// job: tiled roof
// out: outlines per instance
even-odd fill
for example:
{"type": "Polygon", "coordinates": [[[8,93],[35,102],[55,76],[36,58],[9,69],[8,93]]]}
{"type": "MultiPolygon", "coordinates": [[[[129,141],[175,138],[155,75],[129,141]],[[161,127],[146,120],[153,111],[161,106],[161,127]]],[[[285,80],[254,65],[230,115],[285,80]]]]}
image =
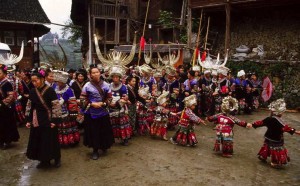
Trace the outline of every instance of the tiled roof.
{"type": "Polygon", "coordinates": [[[12,21],[36,22],[41,23],[50,23],[50,21],[47,16],[40,4],[38,0],[0,0],[0,19],[12,21]]]}

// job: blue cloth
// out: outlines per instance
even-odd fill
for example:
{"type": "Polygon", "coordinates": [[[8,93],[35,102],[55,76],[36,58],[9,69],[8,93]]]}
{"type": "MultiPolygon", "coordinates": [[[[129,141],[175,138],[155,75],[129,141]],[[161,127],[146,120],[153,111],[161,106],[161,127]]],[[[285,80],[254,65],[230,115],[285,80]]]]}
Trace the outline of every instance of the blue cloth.
{"type": "MultiPolygon", "coordinates": [[[[89,82],[85,84],[82,90],[82,94],[86,94],[88,99],[90,103],[97,102],[103,102],[105,98],[108,94],[111,94],[111,90],[109,84],[103,81],[102,80],[99,84],[102,89],[104,93],[104,95],[100,95],[100,94],[96,87],[95,87],[89,82]]],[[[91,118],[95,119],[98,118],[102,117],[109,114],[107,110],[106,109],[102,107],[100,108],[96,108],[90,107],[90,109],[85,113],[91,115],[91,118]]]]}
{"type": "Polygon", "coordinates": [[[189,91],[194,88],[194,86],[198,84],[198,83],[197,79],[190,80],[188,79],[184,82],[185,90],[188,91],[189,91]]]}
{"type": "Polygon", "coordinates": [[[152,77],[150,77],[150,80],[146,81],[145,82],[144,78],[141,78],[140,85],[140,87],[147,87],[148,85],[149,89],[149,92],[152,93],[152,85],[155,84],[156,84],[156,80],[152,77]]]}
{"type": "Polygon", "coordinates": [[[64,102],[64,104],[62,106],[62,113],[64,114],[68,113],[67,103],[68,101],[71,97],[75,97],[73,90],[67,85],[65,86],[67,86],[67,90],[61,94],[58,94],[59,90],[57,89],[60,87],[56,86],[55,91],[57,95],[57,97],[60,101],[61,96],[63,98],[64,102]]]}

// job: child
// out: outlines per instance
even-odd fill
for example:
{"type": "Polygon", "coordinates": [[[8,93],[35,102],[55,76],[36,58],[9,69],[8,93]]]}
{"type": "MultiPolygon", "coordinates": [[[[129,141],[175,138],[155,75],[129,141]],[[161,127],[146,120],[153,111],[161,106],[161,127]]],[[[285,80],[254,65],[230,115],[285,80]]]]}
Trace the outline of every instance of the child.
{"type": "Polygon", "coordinates": [[[238,101],[230,96],[227,96],[229,97],[225,97],[222,101],[221,108],[222,113],[217,114],[209,117],[207,118],[210,122],[214,121],[217,124],[215,129],[216,131],[216,139],[214,149],[214,151],[218,152],[221,151],[221,146],[222,148],[222,155],[225,157],[232,157],[233,151],[233,130],[234,124],[236,124],[243,127],[251,127],[251,124],[248,124],[244,121],[242,121],[235,117],[229,114],[232,112],[237,110],[238,108],[238,101]]]}
{"type": "Polygon", "coordinates": [[[262,127],[264,126],[268,128],[264,136],[265,137],[265,141],[258,154],[258,158],[262,161],[266,162],[267,157],[271,156],[271,166],[275,168],[279,168],[288,163],[290,159],[287,153],[287,149],[284,146],[284,142],[283,133],[286,132],[290,133],[292,135],[295,133],[299,135],[300,131],[297,131],[293,128],[288,126],[281,118],[282,114],[286,111],[286,105],[283,99],[279,99],[272,102],[269,106],[269,110],[271,111],[271,115],[263,120],[256,121],[251,125],[255,128],[262,127]]]}
{"type": "Polygon", "coordinates": [[[181,115],[181,116],[178,123],[179,127],[177,131],[173,137],[169,140],[174,144],[180,144],[186,146],[194,146],[198,143],[194,130],[194,123],[198,124],[201,123],[204,125],[206,125],[204,121],[194,114],[192,110],[194,110],[197,103],[196,95],[192,94],[194,95],[189,96],[184,99],[185,107],[183,111],[178,113],[170,113],[173,115],[181,115]]]}
{"type": "Polygon", "coordinates": [[[150,130],[150,134],[153,136],[157,135],[156,136],[160,137],[165,140],[169,140],[167,139],[167,135],[168,117],[169,111],[170,110],[166,109],[169,93],[169,91],[164,91],[157,99],[157,103],[158,105],[155,110],[156,115],[155,116],[154,123],[151,125],[150,130]]]}
{"type": "Polygon", "coordinates": [[[138,103],[137,115],[138,121],[138,131],[140,135],[145,135],[147,131],[151,130],[150,129],[150,126],[148,120],[148,113],[149,111],[147,106],[150,102],[151,98],[151,94],[149,92],[149,87],[147,86],[145,87],[140,87],[138,91],[139,96],[145,100],[145,104],[144,104],[141,102],[138,103]]]}

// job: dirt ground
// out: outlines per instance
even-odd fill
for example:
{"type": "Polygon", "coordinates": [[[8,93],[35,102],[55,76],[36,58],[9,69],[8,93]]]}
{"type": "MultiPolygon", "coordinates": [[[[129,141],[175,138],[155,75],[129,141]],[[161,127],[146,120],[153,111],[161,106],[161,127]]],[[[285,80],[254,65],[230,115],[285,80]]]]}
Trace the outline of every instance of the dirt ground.
{"type": "MultiPolygon", "coordinates": [[[[214,144],[215,134],[213,123],[208,123],[207,127],[202,125],[196,127],[196,132],[199,143],[196,147],[185,147],[174,145],[169,142],[153,139],[148,136],[139,136],[135,137],[130,141],[130,145],[127,147],[116,144],[109,150],[107,155],[101,156],[99,160],[95,161],[90,159],[90,152],[92,151],[81,144],[74,148],[66,148],[62,149],[62,168],[53,168],[39,170],[35,168],[38,162],[26,159],[24,154],[26,150],[29,130],[25,128],[19,128],[21,138],[18,143],[14,143],[12,148],[0,151],[0,185],[103,185],[204,185],[300,185],[300,136],[296,135],[292,136],[286,133],[285,136],[286,146],[289,151],[291,159],[290,164],[282,169],[274,169],[268,164],[259,161],[256,156],[263,142],[263,135],[266,129],[265,128],[253,129],[246,129],[235,125],[234,150],[234,156],[231,158],[225,158],[214,152],[212,150],[214,144]]],[[[282,117],[288,124],[300,130],[300,113],[287,113],[282,117]]],[[[259,111],[251,115],[242,115],[238,117],[249,122],[263,118],[269,114],[265,111],[259,111]]],[[[168,135],[172,136],[175,131],[169,131],[168,135]]]]}

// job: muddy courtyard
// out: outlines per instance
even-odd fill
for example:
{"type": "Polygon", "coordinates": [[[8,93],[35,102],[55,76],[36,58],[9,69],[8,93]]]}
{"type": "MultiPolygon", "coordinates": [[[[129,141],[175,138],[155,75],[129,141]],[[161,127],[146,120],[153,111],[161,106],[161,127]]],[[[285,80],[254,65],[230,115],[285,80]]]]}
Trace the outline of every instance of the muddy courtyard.
{"type": "MultiPolygon", "coordinates": [[[[256,129],[247,129],[235,126],[234,130],[235,134],[234,141],[234,154],[232,158],[225,158],[212,151],[215,138],[214,123],[207,123],[207,126],[196,126],[196,133],[199,142],[196,147],[186,147],[174,145],[169,142],[151,138],[148,136],[136,136],[131,139],[129,146],[123,146],[117,143],[111,148],[105,156],[101,156],[99,160],[90,160],[91,150],[82,145],[82,141],[77,147],[71,148],[62,148],[62,164],[61,168],[36,169],[37,161],[28,160],[25,156],[26,148],[28,140],[29,130],[24,127],[19,128],[21,138],[18,143],[14,143],[10,149],[0,151],[0,185],[115,185],[216,185],[300,185],[300,136],[285,133],[285,143],[292,161],[287,166],[282,169],[277,169],[271,168],[269,164],[261,162],[257,159],[256,155],[263,143],[263,135],[266,129],[264,127],[256,129]]],[[[283,119],[291,126],[300,130],[300,113],[285,113],[283,119]]],[[[260,111],[252,113],[254,115],[242,115],[238,117],[249,122],[263,118],[268,115],[268,111],[260,111]]],[[[171,137],[176,131],[169,131],[167,136],[171,137]]]]}

